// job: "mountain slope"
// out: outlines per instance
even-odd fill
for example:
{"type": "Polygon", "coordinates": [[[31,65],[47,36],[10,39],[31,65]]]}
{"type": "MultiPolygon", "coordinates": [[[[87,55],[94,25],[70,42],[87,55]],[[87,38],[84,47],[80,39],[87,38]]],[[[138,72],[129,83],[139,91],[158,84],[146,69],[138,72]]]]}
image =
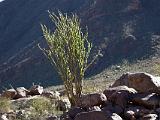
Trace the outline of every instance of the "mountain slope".
{"type": "Polygon", "coordinates": [[[94,50],[92,51],[92,55],[96,54],[96,51],[100,49],[104,56],[97,61],[97,63],[90,68],[87,73],[88,75],[99,72],[106,68],[108,65],[113,64],[120,62],[124,59],[128,59],[130,61],[137,59],[146,58],[152,55],[159,55],[160,51],[160,22],[159,24],[160,18],[160,1],[158,0],[88,0],[37,0],[39,1],[31,0],[6,0],[0,4],[0,72],[0,87],[10,84],[14,86],[30,86],[31,82],[46,84],[44,85],[59,84],[60,82],[56,72],[54,70],[38,48],[37,45],[39,43],[43,46],[45,46],[45,42],[43,39],[41,30],[40,23],[46,24],[52,28],[54,27],[53,23],[49,20],[47,10],[55,12],[59,10],[66,13],[77,13],[81,19],[83,27],[88,26],[89,32],[89,39],[93,42],[94,46],[94,50]]]}

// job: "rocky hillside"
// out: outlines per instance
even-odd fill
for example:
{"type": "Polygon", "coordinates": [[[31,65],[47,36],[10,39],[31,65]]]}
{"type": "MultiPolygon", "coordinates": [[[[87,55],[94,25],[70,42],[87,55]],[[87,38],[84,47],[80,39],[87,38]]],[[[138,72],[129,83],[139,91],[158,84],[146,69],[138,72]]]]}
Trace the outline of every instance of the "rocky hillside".
{"type": "Polygon", "coordinates": [[[16,86],[29,86],[33,83],[40,83],[46,85],[59,84],[57,74],[37,47],[37,44],[40,43],[45,46],[45,41],[43,40],[42,33],[40,27],[40,23],[46,24],[49,26],[53,25],[48,18],[47,10],[55,12],[59,10],[66,13],[77,13],[81,19],[83,27],[87,25],[89,30],[89,39],[93,42],[94,46],[93,55],[95,54],[97,50],[101,49],[104,56],[97,61],[97,63],[86,73],[89,74],[98,73],[107,67],[108,65],[113,64],[120,62],[124,59],[128,59],[130,61],[137,59],[146,58],[152,55],[159,55],[160,51],[160,29],[159,25],[160,17],[159,13],[160,9],[160,1],[158,0],[88,0],[40,0],[36,1],[32,0],[6,0],[0,3],[0,72],[0,88],[9,84],[16,86]]]}
{"type": "Polygon", "coordinates": [[[43,87],[38,85],[33,85],[29,90],[23,87],[19,87],[15,89],[14,88],[3,91],[0,95],[0,119],[3,120],[98,120],[96,119],[103,120],[160,120],[160,77],[154,76],[150,74],[142,72],[132,73],[129,72],[122,75],[108,88],[107,85],[103,90],[100,85],[102,92],[96,92],[88,94],[82,94],[82,96],[77,99],[77,105],[72,107],[65,93],[64,88],[62,91],[52,90],[43,89],[43,87]]]}

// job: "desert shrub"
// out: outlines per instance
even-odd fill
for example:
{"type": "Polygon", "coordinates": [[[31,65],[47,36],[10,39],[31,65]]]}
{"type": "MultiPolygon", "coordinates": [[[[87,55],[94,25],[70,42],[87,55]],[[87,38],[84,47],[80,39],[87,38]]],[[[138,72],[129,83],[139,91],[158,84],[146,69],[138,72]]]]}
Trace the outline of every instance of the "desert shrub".
{"type": "Polygon", "coordinates": [[[11,103],[9,99],[2,97],[0,97],[0,113],[6,113],[10,111],[11,109],[11,103]]]}
{"type": "Polygon", "coordinates": [[[29,103],[29,104],[31,108],[31,112],[30,117],[35,119],[36,120],[43,118],[43,117],[53,113],[54,111],[54,107],[50,100],[46,98],[40,97],[41,98],[36,98],[31,100],[29,103]]]}
{"type": "Polygon", "coordinates": [[[62,111],[58,111],[55,106],[55,100],[50,99],[48,98],[42,97],[39,97],[31,99],[26,102],[24,102],[24,104],[22,108],[21,107],[21,103],[17,103],[17,105],[16,103],[17,109],[15,109],[19,111],[16,117],[16,120],[43,120],[49,116],[52,115],[61,115],[62,113],[62,111]],[[20,110],[19,108],[20,106],[20,110]]]}
{"type": "Polygon", "coordinates": [[[49,13],[49,16],[51,19],[55,24],[56,28],[54,32],[51,32],[45,25],[41,25],[44,37],[45,38],[48,45],[48,49],[44,49],[40,48],[44,53],[50,61],[53,66],[55,66],[62,80],[63,80],[67,95],[70,101],[72,106],[76,105],[77,102],[82,93],[83,82],[84,74],[86,70],[94,61],[97,57],[98,55],[92,60],[90,64],[86,64],[89,62],[87,62],[92,46],[92,44],[87,40],[88,36],[88,33],[86,29],[86,32],[82,33],[80,26],[80,21],[77,15],[73,14],[70,18],[67,14],[63,14],[59,12],[58,16],[53,13],[49,13]]]}

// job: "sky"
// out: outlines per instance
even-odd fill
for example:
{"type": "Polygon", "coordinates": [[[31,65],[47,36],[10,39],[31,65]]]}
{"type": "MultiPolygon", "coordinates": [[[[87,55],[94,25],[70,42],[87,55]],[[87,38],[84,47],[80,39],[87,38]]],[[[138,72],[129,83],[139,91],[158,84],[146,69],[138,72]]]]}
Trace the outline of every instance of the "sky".
{"type": "Polygon", "coordinates": [[[0,0],[0,2],[4,1],[5,0],[0,0]]]}

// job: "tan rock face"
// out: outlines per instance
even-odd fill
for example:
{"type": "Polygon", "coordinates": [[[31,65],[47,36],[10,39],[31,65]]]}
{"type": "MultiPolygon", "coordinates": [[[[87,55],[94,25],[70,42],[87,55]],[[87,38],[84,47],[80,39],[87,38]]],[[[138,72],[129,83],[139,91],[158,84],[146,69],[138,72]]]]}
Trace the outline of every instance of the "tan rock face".
{"type": "Polygon", "coordinates": [[[78,102],[78,106],[82,107],[82,108],[86,107],[90,107],[97,106],[101,105],[105,103],[106,100],[107,102],[107,100],[106,96],[102,93],[92,93],[94,94],[90,94],[84,95],[80,98],[78,102]]]}
{"type": "Polygon", "coordinates": [[[160,94],[160,77],[156,77],[146,73],[127,73],[123,75],[117,80],[115,82],[111,87],[115,87],[125,85],[131,88],[133,88],[139,92],[154,92],[160,94]]]}

